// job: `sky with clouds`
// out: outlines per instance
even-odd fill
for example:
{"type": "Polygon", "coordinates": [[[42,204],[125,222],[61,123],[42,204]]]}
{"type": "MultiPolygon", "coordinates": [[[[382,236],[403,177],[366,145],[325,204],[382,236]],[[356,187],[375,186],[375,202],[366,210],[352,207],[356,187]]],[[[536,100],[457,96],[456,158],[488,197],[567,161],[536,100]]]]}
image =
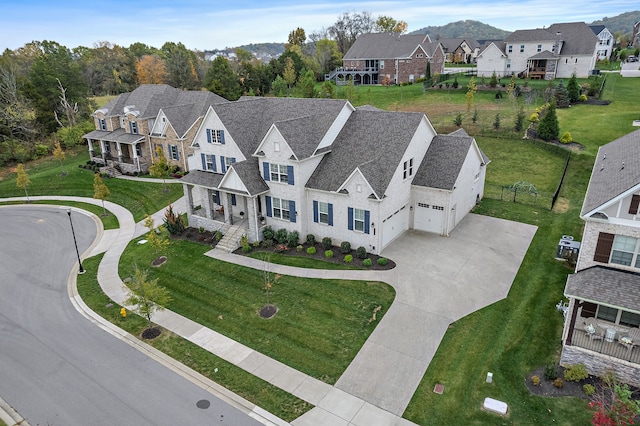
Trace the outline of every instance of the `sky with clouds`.
{"type": "Polygon", "coordinates": [[[283,0],[187,0],[123,1],[119,0],[69,1],[47,0],[0,0],[0,50],[18,48],[33,40],[52,40],[71,48],[79,46],[92,47],[96,42],[105,41],[125,46],[138,41],[159,48],[167,41],[182,42],[188,49],[209,50],[263,42],[286,42],[289,32],[300,26],[308,33],[331,26],[341,13],[369,11],[373,17],[384,15],[408,22],[408,32],[430,25],[443,25],[451,22],[468,19],[476,20],[507,31],[545,27],[557,22],[593,21],[640,9],[637,0],[603,0],[595,1],[573,0],[494,0],[488,1],[448,0],[358,1],[314,0],[299,1],[283,0]]]}

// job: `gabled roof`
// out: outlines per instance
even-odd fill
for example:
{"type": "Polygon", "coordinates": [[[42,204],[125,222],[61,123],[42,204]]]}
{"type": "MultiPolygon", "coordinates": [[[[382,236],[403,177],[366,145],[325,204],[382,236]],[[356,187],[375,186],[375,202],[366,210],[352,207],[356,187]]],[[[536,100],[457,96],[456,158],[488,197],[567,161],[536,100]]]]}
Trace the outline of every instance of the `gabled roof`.
{"type": "Polygon", "coordinates": [[[192,170],[179,180],[183,183],[195,185],[213,189],[218,187],[224,175],[216,173],[206,171],[196,170],[192,170]]]}
{"type": "Polygon", "coordinates": [[[247,190],[249,196],[254,196],[269,191],[269,187],[260,174],[258,164],[258,160],[254,158],[248,160],[234,163],[229,166],[234,171],[242,182],[247,190]]]}
{"type": "Polygon", "coordinates": [[[95,130],[84,135],[83,134],[83,138],[101,140],[113,142],[117,142],[129,144],[143,140],[145,136],[144,135],[127,133],[121,128],[111,132],[99,130],[95,130]]]}
{"type": "Polygon", "coordinates": [[[640,276],[637,272],[625,271],[603,266],[594,266],[569,275],[565,289],[565,295],[569,297],[574,297],[579,299],[626,309],[633,311],[640,312],[640,276]]]}
{"type": "Polygon", "coordinates": [[[586,215],[609,201],[619,196],[628,190],[640,184],[640,130],[637,130],[598,148],[598,153],[586,193],[581,215],[586,215]]]}
{"type": "Polygon", "coordinates": [[[229,132],[244,156],[248,158],[252,156],[269,129],[275,124],[281,133],[283,132],[293,139],[287,141],[298,159],[308,158],[312,154],[339,114],[348,102],[344,100],[288,98],[264,98],[244,97],[238,101],[213,105],[213,109],[229,132]],[[302,127],[294,127],[292,120],[305,125],[302,127]]]}
{"type": "Polygon", "coordinates": [[[554,53],[547,50],[544,50],[528,58],[529,59],[558,59],[558,56],[554,54],[554,53]]]}
{"type": "Polygon", "coordinates": [[[480,47],[480,44],[475,39],[467,38],[442,38],[437,41],[442,45],[445,52],[454,52],[464,41],[472,50],[480,47]]]}
{"type": "Polygon", "coordinates": [[[606,27],[605,25],[588,25],[596,36],[600,34],[606,27]]]}
{"type": "Polygon", "coordinates": [[[556,35],[548,30],[544,29],[526,29],[524,30],[517,30],[512,33],[503,40],[507,43],[525,42],[548,41],[556,41],[556,35]]]}
{"type": "Polygon", "coordinates": [[[485,51],[490,47],[493,46],[498,50],[505,56],[506,56],[505,51],[506,53],[506,43],[502,41],[486,41],[481,47],[478,56],[482,56],[485,51]]]}
{"type": "Polygon", "coordinates": [[[378,200],[384,196],[388,186],[400,162],[420,123],[425,117],[423,113],[377,111],[366,108],[359,108],[353,112],[332,146],[332,151],[325,155],[306,184],[307,188],[329,191],[337,191],[356,169],[359,169],[372,188],[378,200]]]}
{"type": "Polygon", "coordinates": [[[382,59],[405,58],[409,58],[418,45],[431,42],[426,34],[404,35],[393,33],[368,33],[359,36],[346,54],[344,55],[343,60],[369,59],[382,59]]]}
{"type": "Polygon", "coordinates": [[[554,35],[560,32],[559,36],[563,43],[561,48],[560,55],[564,56],[569,55],[593,55],[596,49],[597,37],[585,22],[575,22],[573,23],[560,23],[551,25],[547,30],[554,35]]]}
{"type": "Polygon", "coordinates": [[[413,185],[446,190],[453,190],[458,176],[461,170],[467,155],[473,143],[473,138],[467,135],[465,131],[459,132],[457,131],[447,135],[438,135],[434,137],[421,164],[420,164],[412,182],[413,185]]]}
{"type": "Polygon", "coordinates": [[[183,137],[184,135],[198,119],[200,117],[204,116],[209,106],[215,104],[228,102],[227,100],[214,93],[206,91],[181,91],[176,100],[176,104],[162,107],[162,110],[179,137],[183,137]]]}

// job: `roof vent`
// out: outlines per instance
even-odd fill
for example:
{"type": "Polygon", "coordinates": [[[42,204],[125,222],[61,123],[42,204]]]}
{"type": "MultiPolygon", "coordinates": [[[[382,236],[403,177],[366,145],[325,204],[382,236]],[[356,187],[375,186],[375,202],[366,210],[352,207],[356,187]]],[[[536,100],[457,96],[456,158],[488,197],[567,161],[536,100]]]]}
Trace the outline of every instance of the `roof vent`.
{"type": "Polygon", "coordinates": [[[622,165],[620,170],[623,170],[625,166],[625,164],[626,163],[622,162],[622,165]]]}

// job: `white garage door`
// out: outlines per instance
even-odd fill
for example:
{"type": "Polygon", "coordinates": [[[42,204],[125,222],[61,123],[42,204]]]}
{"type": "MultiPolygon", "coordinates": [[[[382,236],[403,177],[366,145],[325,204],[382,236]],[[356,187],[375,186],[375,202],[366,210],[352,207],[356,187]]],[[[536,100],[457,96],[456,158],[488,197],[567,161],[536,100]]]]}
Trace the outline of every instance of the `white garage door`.
{"type": "Polygon", "coordinates": [[[404,206],[383,220],[382,234],[382,246],[385,247],[394,239],[408,229],[409,215],[408,216],[409,209],[404,206]]]}
{"type": "Polygon", "coordinates": [[[443,206],[432,205],[423,203],[417,203],[414,218],[414,229],[419,230],[441,234],[443,228],[444,210],[443,206]]]}

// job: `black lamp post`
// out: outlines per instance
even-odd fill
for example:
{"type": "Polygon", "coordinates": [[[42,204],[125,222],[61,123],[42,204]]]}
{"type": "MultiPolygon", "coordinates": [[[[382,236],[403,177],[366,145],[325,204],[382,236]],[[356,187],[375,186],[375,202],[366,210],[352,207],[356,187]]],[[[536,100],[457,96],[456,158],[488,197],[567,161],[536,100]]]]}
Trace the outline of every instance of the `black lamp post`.
{"type": "Polygon", "coordinates": [[[71,209],[72,208],[68,207],[66,209],[70,222],[73,238],[79,266],[78,274],[82,274],[86,272],[83,268],[79,254],[76,238],[74,229],[71,217],[71,209]]]}

